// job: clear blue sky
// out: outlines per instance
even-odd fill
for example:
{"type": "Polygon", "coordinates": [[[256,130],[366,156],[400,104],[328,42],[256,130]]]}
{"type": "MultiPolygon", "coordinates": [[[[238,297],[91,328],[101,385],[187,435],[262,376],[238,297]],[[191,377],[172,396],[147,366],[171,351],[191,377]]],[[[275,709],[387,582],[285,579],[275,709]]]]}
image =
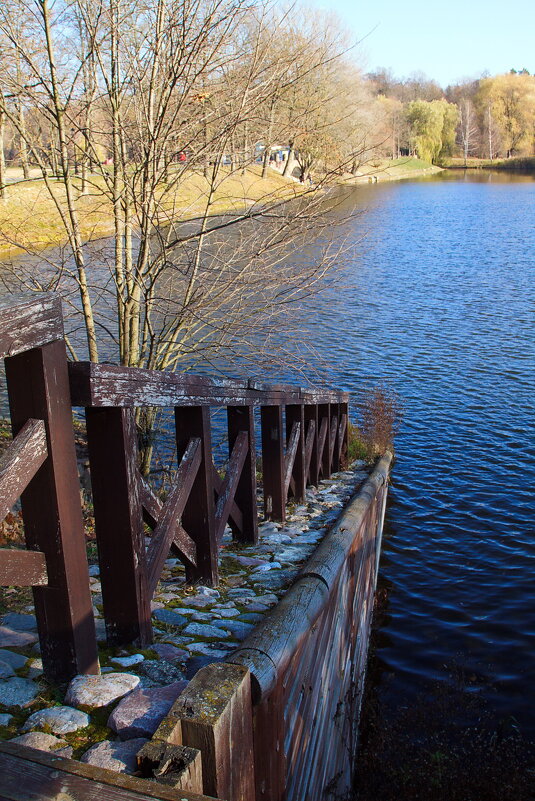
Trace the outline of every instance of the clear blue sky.
{"type": "Polygon", "coordinates": [[[478,77],[485,71],[494,74],[524,67],[535,73],[535,0],[516,0],[509,2],[490,0],[451,0],[441,3],[431,0],[417,0],[403,3],[390,0],[309,0],[310,4],[336,14],[354,37],[363,39],[358,60],[366,71],[372,71],[378,67],[391,68],[397,77],[406,77],[413,72],[422,71],[444,87],[464,77],[478,77]]]}

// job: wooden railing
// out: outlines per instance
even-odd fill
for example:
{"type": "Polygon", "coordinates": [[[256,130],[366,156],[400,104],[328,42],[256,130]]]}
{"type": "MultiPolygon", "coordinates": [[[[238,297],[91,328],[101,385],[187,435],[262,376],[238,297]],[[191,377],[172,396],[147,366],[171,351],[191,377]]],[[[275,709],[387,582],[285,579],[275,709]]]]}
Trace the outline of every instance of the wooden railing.
{"type": "Polygon", "coordinates": [[[44,295],[0,305],[0,359],[4,356],[14,440],[0,464],[0,512],[6,513],[21,494],[27,551],[0,549],[0,584],[33,585],[45,674],[54,679],[98,670],[73,431],[71,406],[85,407],[92,491],[106,630],[109,643],[152,642],[150,603],[170,549],[183,561],[188,579],[214,585],[218,582],[218,551],[227,522],[236,540],[254,544],[258,539],[255,422],[255,410],[260,408],[264,514],[267,519],[284,521],[287,498],[303,502],[307,486],[327,477],[347,463],[348,397],[346,393],[298,388],[292,386],[223,380],[90,363],[67,364],[59,296],[44,295]],[[162,503],[140,474],[135,412],[138,407],[174,407],[178,468],[173,488],[162,503]],[[213,464],[210,407],[226,407],[229,457],[226,475],[222,478],[213,464]],[[149,546],[145,548],[145,523],[153,530],[149,546]]]}
{"type": "Polygon", "coordinates": [[[95,627],[91,603],[69,391],[67,364],[60,299],[50,294],[30,299],[12,299],[0,302],[0,358],[4,358],[14,440],[0,461],[0,518],[4,518],[20,495],[27,549],[0,549],[0,585],[32,586],[44,669],[48,679],[60,681],[79,673],[98,673],[95,627]]]}
{"type": "Polygon", "coordinates": [[[218,551],[227,522],[237,540],[254,544],[258,539],[255,422],[255,409],[260,408],[264,510],[265,518],[284,521],[287,498],[304,501],[306,488],[346,463],[348,398],[345,393],[303,389],[291,386],[214,379],[90,363],[70,364],[71,399],[73,406],[85,407],[93,499],[105,619],[110,642],[119,643],[138,641],[143,645],[152,642],[150,603],[170,548],[183,562],[188,580],[215,585],[218,581],[218,551]],[[135,419],[136,407],[174,407],[178,470],[173,487],[162,504],[140,474],[135,419]],[[228,465],[223,479],[213,464],[210,407],[227,407],[228,465]],[[145,551],[143,522],[153,529],[149,546],[145,551]]]}

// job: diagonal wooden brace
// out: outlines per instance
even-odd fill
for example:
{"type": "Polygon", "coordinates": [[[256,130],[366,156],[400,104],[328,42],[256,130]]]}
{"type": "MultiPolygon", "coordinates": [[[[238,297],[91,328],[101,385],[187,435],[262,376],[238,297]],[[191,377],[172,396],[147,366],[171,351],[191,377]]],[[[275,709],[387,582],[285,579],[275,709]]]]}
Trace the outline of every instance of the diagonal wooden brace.
{"type": "Polygon", "coordinates": [[[285,455],[284,468],[284,497],[287,497],[289,487],[292,476],[292,472],[297,452],[301,430],[301,426],[299,422],[295,422],[292,427],[285,455]]]}
{"type": "Polygon", "coordinates": [[[229,516],[230,510],[234,501],[234,497],[244,463],[247,455],[249,438],[247,432],[241,431],[237,435],[233,449],[230,457],[227,471],[222,483],[220,492],[217,503],[215,515],[216,521],[216,538],[218,542],[221,540],[229,516]]]}
{"type": "MultiPolygon", "coordinates": [[[[175,486],[164,503],[147,552],[148,587],[151,595],[154,593],[172,542],[177,540],[176,527],[186,503],[201,463],[201,444],[199,438],[191,438],[178,469],[175,486]]],[[[196,552],[196,545],[192,542],[188,549],[191,555],[192,549],[196,552]]],[[[187,553],[183,554],[191,561],[187,553]]]]}

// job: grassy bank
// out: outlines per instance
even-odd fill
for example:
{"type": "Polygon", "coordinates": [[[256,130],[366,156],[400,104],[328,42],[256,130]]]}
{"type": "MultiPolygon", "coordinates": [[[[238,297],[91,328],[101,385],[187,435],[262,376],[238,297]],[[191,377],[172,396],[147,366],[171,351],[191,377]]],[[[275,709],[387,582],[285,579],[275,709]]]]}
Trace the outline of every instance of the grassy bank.
{"type": "Polygon", "coordinates": [[[396,159],[374,159],[367,163],[360,166],[357,175],[349,177],[343,182],[351,184],[370,183],[399,180],[426,175],[434,174],[440,172],[442,168],[436,166],[415,157],[403,157],[396,159]]]}
{"type": "Polygon", "coordinates": [[[489,160],[491,159],[468,158],[466,162],[461,158],[450,159],[445,166],[449,169],[487,169],[525,174],[535,174],[535,157],[518,157],[520,158],[499,159],[489,160]]]}
{"type": "MultiPolygon", "coordinates": [[[[0,258],[6,258],[19,252],[27,250],[34,252],[65,244],[67,237],[56,205],[42,179],[37,179],[26,182],[7,184],[5,200],[0,201],[0,258]]],[[[271,170],[266,180],[261,178],[261,167],[253,166],[243,174],[223,175],[211,203],[210,213],[215,214],[233,211],[239,212],[259,201],[268,202],[276,199],[293,197],[302,190],[301,185],[271,170]]],[[[202,173],[193,171],[180,182],[175,193],[162,188],[159,215],[161,224],[168,223],[170,219],[189,219],[204,212],[210,187],[202,173]]],[[[94,178],[89,191],[83,196],[78,193],[76,204],[79,215],[82,238],[87,241],[109,235],[113,232],[113,209],[110,200],[104,192],[101,179],[94,178]]],[[[61,208],[66,209],[65,191],[61,182],[54,182],[53,187],[54,195],[61,208]]],[[[8,180],[17,180],[17,174],[8,170],[8,180]]],[[[75,178],[75,187],[79,190],[79,183],[75,178]]]]}

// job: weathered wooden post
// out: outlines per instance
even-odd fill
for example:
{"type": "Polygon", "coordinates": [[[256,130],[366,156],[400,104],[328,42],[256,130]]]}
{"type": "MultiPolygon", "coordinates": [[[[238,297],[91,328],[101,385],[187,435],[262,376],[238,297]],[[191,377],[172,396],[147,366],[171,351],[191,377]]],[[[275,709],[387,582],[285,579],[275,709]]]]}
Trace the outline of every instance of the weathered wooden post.
{"type": "Polygon", "coordinates": [[[286,513],[286,498],[284,490],[284,448],[282,410],[282,405],[261,406],[262,463],[264,498],[264,517],[269,520],[284,521],[286,513]]]}
{"type": "Polygon", "coordinates": [[[251,683],[249,670],[241,665],[225,663],[215,663],[201,668],[175,702],[170,712],[155,733],[151,745],[161,743],[186,746],[190,749],[197,749],[201,752],[203,789],[205,794],[227,801],[255,801],[255,787],[253,741],[253,712],[251,694],[251,683]]]}
{"type": "Polygon", "coordinates": [[[105,622],[108,642],[115,645],[135,642],[144,647],[152,642],[150,592],[148,587],[141,500],[138,473],[138,454],[137,435],[133,408],[95,407],[86,409],[86,417],[91,478],[105,622]]]}
{"type": "Polygon", "coordinates": [[[256,456],[254,422],[254,412],[252,406],[229,406],[227,410],[229,450],[230,455],[239,433],[244,431],[248,436],[248,450],[234,497],[234,500],[241,512],[242,518],[242,526],[241,531],[234,523],[230,522],[235,538],[243,542],[256,543],[258,539],[258,516],[256,498],[256,456]]]}
{"type": "Polygon", "coordinates": [[[48,584],[33,588],[35,608],[45,675],[50,681],[64,681],[79,673],[97,673],[99,669],[87,563],[72,419],[60,296],[43,295],[31,298],[10,299],[0,302],[0,357],[5,357],[6,374],[13,432],[15,437],[30,418],[44,421],[48,456],[21,495],[26,544],[28,549],[45,553],[48,584]]]}
{"type": "Polygon", "coordinates": [[[210,406],[182,406],[175,408],[175,419],[178,462],[182,459],[191,438],[195,437],[200,439],[202,453],[200,465],[182,515],[182,526],[197,545],[197,565],[186,565],[186,574],[189,581],[203,581],[210,585],[216,585],[218,581],[218,545],[215,527],[215,514],[210,413],[210,406]]]}
{"type": "Polygon", "coordinates": [[[301,502],[305,501],[306,485],[305,462],[305,443],[304,404],[291,404],[286,406],[286,429],[287,443],[289,443],[296,424],[299,424],[299,434],[295,456],[291,472],[292,480],[290,484],[290,496],[294,497],[296,501],[301,502]]]}
{"type": "Polygon", "coordinates": [[[349,404],[345,402],[339,405],[340,418],[343,432],[340,445],[340,469],[346,470],[348,466],[349,425],[349,404]]]}

